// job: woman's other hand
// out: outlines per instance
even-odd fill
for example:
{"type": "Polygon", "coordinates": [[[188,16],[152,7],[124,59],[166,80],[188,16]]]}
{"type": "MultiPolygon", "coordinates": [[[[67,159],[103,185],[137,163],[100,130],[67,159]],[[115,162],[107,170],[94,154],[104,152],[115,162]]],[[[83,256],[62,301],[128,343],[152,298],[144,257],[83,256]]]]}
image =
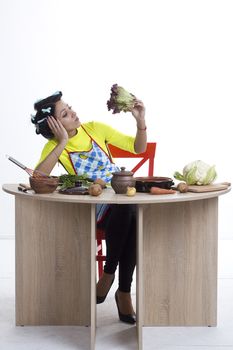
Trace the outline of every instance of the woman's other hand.
{"type": "Polygon", "coordinates": [[[142,101],[137,99],[136,98],[134,106],[131,111],[132,115],[133,115],[137,122],[139,122],[145,119],[145,107],[142,101]]]}
{"type": "Polygon", "coordinates": [[[145,152],[147,144],[147,138],[145,118],[145,108],[143,102],[140,100],[136,99],[135,102],[134,106],[131,111],[137,123],[137,131],[134,144],[134,148],[136,153],[140,153],[145,152]]]}
{"type": "Polygon", "coordinates": [[[66,130],[60,121],[56,119],[52,116],[49,116],[48,119],[48,124],[53,133],[55,137],[59,144],[60,143],[67,143],[69,136],[68,138],[68,134],[66,130]]]}
{"type": "Polygon", "coordinates": [[[146,130],[145,113],[145,107],[142,101],[137,99],[136,98],[134,106],[131,110],[132,115],[133,115],[136,120],[137,124],[137,128],[142,130],[146,130]]]}
{"type": "Polygon", "coordinates": [[[145,114],[146,110],[144,105],[142,101],[137,99],[136,99],[133,107],[131,111],[134,117],[137,121],[145,118],[145,114]]]}

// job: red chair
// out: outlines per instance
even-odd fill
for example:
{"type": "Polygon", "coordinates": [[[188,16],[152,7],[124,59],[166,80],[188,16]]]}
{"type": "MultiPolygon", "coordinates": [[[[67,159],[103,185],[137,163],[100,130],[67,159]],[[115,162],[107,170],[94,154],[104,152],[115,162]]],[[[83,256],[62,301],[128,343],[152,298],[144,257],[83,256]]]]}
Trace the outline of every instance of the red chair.
{"type": "MultiPolygon", "coordinates": [[[[148,176],[153,176],[154,166],[154,160],[156,148],[156,143],[147,143],[147,148],[145,152],[138,154],[134,154],[127,151],[125,151],[110,144],[108,146],[109,149],[113,158],[141,158],[141,160],[135,165],[131,171],[134,173],[147,161],[149,162],[148,167],[148,176]]],[[[102,276],[103,272],[103,263],[106,259],[106,257],[103,253],[102,241],[105,240],[105,234],[103,229],[97,227],[96,231],[97,249],[96,261],[98,262],[98,268],[99,278],[102,276]]]]}

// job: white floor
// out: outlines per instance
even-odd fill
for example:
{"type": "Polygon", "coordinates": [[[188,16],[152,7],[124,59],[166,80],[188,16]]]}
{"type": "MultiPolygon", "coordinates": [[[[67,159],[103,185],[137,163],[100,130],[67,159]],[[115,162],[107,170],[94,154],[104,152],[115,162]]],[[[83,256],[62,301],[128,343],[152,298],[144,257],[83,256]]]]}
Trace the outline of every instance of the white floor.
{"type": "MultiPolygon", "coordinates": [[[[218,292],[218,327],[214,327],[210,328],[206,327],[157,327],[144,329],[144,341],[143,346],[144,350],[222,350],[233,349],[233,240],[219,240],[219,269],[218,292]]],[[[52,349],[61,350],[70,350],[72,349],[89,350],[89,328],[81,327],[15,327],[14,312],[14,240],[6,240],[0,239],[0,350],[48,350],[52,349]]],[[[114,293],[117,287],[116,282],[104,304],[98,305],[96,350],[101,350],[108,349],[112,350],[137,349],[136,336],[136,331],[135,327],[129,326],[118,321],[116,306],[114,300],[114,293]]]]}

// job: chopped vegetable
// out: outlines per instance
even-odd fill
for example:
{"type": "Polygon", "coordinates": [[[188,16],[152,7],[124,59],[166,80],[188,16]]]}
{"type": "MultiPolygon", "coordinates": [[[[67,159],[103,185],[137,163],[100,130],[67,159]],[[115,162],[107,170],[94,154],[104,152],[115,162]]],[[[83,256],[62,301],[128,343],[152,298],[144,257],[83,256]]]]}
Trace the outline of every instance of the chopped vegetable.
{"type": "Polygon", "coordinates": [[[217,175],[215,168],[215,166],[211,166],[207,164],[200,160],[197,160],[186,165],[183,170],[183,174],[178,173],[180,172],[175,172],[173,176],[177,179],[183,181],[184,181],[189,185],[207,185],[211,183],[216,179],[217,175]]]}
{"type": "Polygon", "coordinates": [[[122,87],[121,87],[116,84],[114,84],[111,89],[111,93],[110,98],[107,102],[107,105],[109,112],[112,108],[113,112],[111,113],[119,113],[122,111],[126,112],[131,110],[133,108],[136,98],[135,96],[127,91],[122,87]]]}
{"type": "Polygon", "coordinates": [[[157,187],[151,187],[150,189],[150,193],[154,195],[170,194],[174,194],[177,192],[171,189],[165,189],[157,187]]]}
{"type": "Polygon", "coordinates": [[[84,175],[86,174],[82,175],[64,174],[60,176],[59,177],[59,182],[61,185],[61,189],[71,188],[76,186],[76,182],[80,182],[81,181],[83,186],[88,186],[92,181],[86,177],[88,176],[84,175]]]}

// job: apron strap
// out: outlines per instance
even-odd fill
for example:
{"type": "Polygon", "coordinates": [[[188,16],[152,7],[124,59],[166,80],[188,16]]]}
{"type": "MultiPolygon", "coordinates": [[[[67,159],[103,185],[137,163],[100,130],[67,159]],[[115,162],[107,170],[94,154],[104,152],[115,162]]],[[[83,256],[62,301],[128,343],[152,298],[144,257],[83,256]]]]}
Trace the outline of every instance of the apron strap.
{"type": "Polygon", "coordinates": [[[112,163],[114,164],[111,153],[110,153],[107,142],[105,140],[106,149],[107,147],[107,152],[98,144],[86,130],[83,126],[82,124],[81,126],[82,128],[90,138],[91,140],[95,142],[102,151],[107,155],[111,162],[112,163]]]}

